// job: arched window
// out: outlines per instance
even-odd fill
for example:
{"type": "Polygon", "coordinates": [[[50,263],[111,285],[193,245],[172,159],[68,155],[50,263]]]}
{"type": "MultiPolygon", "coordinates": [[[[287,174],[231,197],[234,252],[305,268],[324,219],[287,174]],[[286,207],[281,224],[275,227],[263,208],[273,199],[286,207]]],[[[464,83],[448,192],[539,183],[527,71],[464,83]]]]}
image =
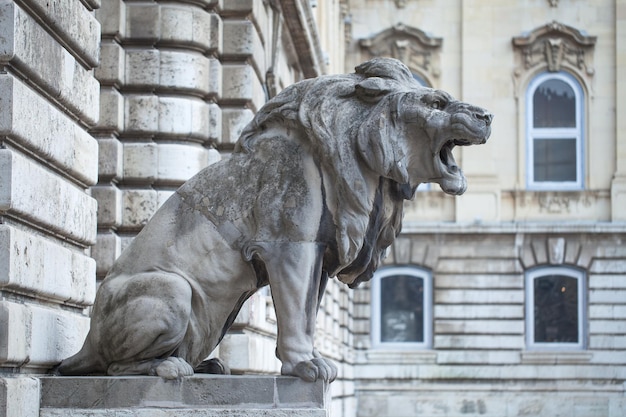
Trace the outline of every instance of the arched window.
{"type": "Polygon", "coordinates": [[[375,273],[372,282],[372,326],[373,348],[430,348],[432,337],[432,276],[430,272],[422,268],[406,266],[407,267],[391,267],[383,268],[375,273]]]}
{"type": "Polygon", "coordinates": [[[526,97],[527,109],[527,183],[529,189],[547,189],[554,190],[583,188],[583,111],[584,99],[582,87],[572,76],[565,72],[551,72],[541,74],[533,79],[528,88],[526,97]]]}
{"type": "Polygon", "coordinates": [[[551,266],[532,269],[526,273],[526,313],[527,347],[533,349],[583,349],[585,345],[585,274],[579,269],[558,266],[551,266]]]}

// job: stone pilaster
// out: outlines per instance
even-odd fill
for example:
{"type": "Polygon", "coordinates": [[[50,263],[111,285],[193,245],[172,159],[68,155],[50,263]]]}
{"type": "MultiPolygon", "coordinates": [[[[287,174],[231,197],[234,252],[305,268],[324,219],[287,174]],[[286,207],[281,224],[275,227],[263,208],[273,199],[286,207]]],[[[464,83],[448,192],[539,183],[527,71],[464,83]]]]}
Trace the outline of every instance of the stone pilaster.
{"type": "Polygon", "coordinates": [[[220,135],[221,112],[216,103],[221,94],[221,65],[217,57],[221,50],[222,22],[215,9],[218,2],[208,0],[195,5],[187,2],[141,3],[112,0],[104,3],[96,15],[102,25],[101,64],[95,73],[101,85],[101,119],[92,132],[97,137],[100,151],[98,185],[91,191],[99,203],[97,244],[93,252],[99,278],[103,278],[123,249],[176,188],[208,164],[219,159],[217,151],[211,147],[220,135]]]}
{"type": "MultiPolygon", "coordinates": [[[[616,119],[615,141],[616,145],[616,171],[611,186],[611,212],[613,221],[626,221],[626,183],[626,118],[617,116],[616,119]]],[[[617,0],[615,14],[615,55],[616,63],[615,68],[624,68],[626,64],[626,1],[622,0],[617,0]]],[[[617,73],[615,79],[616,84],[615,89],[615,115],[623,115],[626,111],[626,81],[617,73]]]]}

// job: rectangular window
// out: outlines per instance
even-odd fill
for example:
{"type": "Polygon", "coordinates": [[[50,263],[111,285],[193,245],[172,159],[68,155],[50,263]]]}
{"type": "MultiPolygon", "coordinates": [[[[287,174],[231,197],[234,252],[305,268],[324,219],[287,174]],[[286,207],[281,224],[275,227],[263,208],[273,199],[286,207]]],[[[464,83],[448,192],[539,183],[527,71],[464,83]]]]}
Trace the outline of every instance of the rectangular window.
{"type": "Polygon", "coordinates": [[[372,344],[374,348],[389,349],[427,349],[431,347],[432,333],[432,276],[430,272],[418,267],[403,266],[401,267],[389,267],[383,268],[376,272],[372,280],[371,306],[372,344]]]}
{"type": "Polygon", "coordinates": [[[528,348],[538,350],[558,350],[581,349],[585,347],[585,277],[583,272],[574,268],[550,266],[534,269],[526,273],[526,335],[528,348]]]}

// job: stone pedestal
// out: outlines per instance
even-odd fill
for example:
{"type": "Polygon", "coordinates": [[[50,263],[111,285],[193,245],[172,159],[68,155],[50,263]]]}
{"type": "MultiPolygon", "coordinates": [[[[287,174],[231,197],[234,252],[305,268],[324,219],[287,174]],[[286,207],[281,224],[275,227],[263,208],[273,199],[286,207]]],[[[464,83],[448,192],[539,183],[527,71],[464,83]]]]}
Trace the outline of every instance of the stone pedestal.
{"type": "Polygon", "coordinates": [[[293,377],[259,376],[230,376],[197,375],[177,381],[167,381],[157,377],[40,377],[40,417],[128,417],[133,416],[148,417],[187,417],[214,416],[245,417],[249,416],[286,417],[329,417],[328,385],[321,382],[309,383],[293,377]]]}

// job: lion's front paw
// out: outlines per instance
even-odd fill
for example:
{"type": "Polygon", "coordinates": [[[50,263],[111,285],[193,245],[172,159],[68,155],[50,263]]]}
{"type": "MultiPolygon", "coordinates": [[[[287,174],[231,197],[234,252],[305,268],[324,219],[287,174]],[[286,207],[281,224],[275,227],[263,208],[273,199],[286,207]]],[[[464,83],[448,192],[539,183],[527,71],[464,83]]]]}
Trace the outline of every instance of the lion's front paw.
{"type": "Polygon", "coordinates": [[[284,366],[282,374],[297,376],[307,381],[312,382],[320,379],[326,382],[331,382],[335,380],[338,372],[337,368],[333,362],[327,359],[319,357],[310,360],[298,362],[292,370],[286,370],[284,366]]]}
{"type": "Polygon", "coordinates": [[[160,363],[155,369],[155,374],[165,379],[178,379],[184,376],[189,376],[194,374],[193,368],[184,360],[180,358],[176,357],[169,357],[160,363]]]}

